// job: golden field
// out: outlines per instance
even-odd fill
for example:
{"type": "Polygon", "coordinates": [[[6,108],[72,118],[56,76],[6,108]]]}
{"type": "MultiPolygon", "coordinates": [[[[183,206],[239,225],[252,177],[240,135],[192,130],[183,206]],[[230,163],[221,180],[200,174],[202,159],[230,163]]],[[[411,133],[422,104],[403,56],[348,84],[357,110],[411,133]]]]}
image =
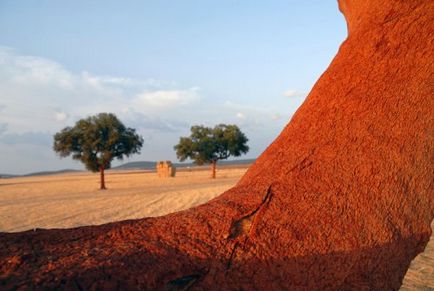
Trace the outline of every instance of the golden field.
{"type": "MultiPolygon", "coordinates": [[[[139,171],[106,171],[106,185],[109,189],[102,191],[98,190],[99,186],[99,174],[83,172],[54,175],[0,179],[0,232],[15,232],[38,228],[67,228],[88,225],[96,225],[115,221],[153,216],[158,216],[186,209],[206,202],[234,186],[246,171],[247,167],[229,167],[218,169],[217,179],[210,179],[210,173],[208,169],[189,171],[179,171],[174,178],[158,178],[156,173],[139,171]]],[[[404,281],[401,290],[434,290],[434,239],[431,235],[431,239],[424,252],[413,261],[404,281]]]]}
{"type": "Polygon", "coordinates": [[[68,228],[86,225],[96,225],[115,221],[161,215],[186,209],[206,202],[232,187],[240,178],[247,168],[225,168],[217,171],[217,179],[210,179],[210,170],[181,171],[177,173],[175,178],[158,178],[156,173],[139,171],[106,171],[106,182],[107,190],[99,190],[99,174],[83,172],[54,175],[0,179],[0,232],[14,232],[27,230],[35,228],[68,228]]]}

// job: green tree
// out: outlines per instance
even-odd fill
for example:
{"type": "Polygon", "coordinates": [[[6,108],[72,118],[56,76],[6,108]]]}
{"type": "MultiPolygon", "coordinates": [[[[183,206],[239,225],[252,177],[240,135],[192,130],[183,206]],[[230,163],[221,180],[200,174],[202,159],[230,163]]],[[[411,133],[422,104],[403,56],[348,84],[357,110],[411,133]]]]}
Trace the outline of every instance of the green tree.
{"type": "Polygon", "coordinates": [[[220,160],[226,159],[231,156],[237,157],[248,152],[249,148],[247,145],[248,138],[240,130],[236,125],[230,125],[220,124],[212,128],[201,126],[191,126],[191,135],[188,137],[181,137],[179,142],[180,143],[174,146],[178,158],[181,162],[189,158],[197,164],[201,165],[210,163],[212,167],[212,178],[216,178],[216,169],[217,161],[220,160]]]}
{"type": "Polygon", "coordinates": [[[121,160],[126,157],[139,152],[143,144],[143,139],[140,135],[136,134],[135,129],[127,128],[114,114],[108,113],[100,113],[100,114],[79,120],[73,127],[67,127],[54,135],[54,141],[53,150],[63,157],[71,155],[73,159],[78,160],[84,163],[87,169],[93,172],[100,172],[100,189],[106,189],[104,175],[104,170],[111,168],[111,163],[114,158],[121,160]]]}

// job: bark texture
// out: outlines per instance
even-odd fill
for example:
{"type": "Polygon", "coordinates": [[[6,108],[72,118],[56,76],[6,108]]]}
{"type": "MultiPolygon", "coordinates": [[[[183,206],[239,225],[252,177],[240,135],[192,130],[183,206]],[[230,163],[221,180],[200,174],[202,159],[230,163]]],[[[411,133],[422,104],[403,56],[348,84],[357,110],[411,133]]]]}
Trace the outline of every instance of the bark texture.
{"type": "Polygon", "coordinates": [[[101,166],[100,169],[100,190],[104,190],[106,189],[105,182],[105,178],[104,174],[105,170],[103,166],[101,166]]]}
{"type": "Polygon", "coordinates": [[[433,194],[434,112],[434,1],[430,0],[344,0],[339,3],[348,23],[349,34],[329,68],[316,84],[307,99],[281,134],[268,148],[235,187],[205,205],[162,217],[120,222],[105,225],[63,230],[41,230],[12,234],[0,234],[0,290],[26,286],[73,289],[115,288],[178,290],[193,289],[253,289],[272,290],[295,289],[398,289],[411,260],[423,250],[430,237],[434,208],[433,194]]]}
{"type": "Polygon", "coordinates": [[[214,179],[216,178],[216,174],[217,160],[213,160],[211,163],[211,178],[214,179]]]}

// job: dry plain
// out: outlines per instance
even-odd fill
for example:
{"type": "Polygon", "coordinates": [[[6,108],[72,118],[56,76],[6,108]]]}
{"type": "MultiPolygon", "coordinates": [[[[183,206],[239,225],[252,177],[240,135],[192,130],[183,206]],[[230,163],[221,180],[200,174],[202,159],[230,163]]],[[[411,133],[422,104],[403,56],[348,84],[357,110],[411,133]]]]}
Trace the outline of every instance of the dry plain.
{"type": "MultiPolygon", "coordinates": [[[[210,172],[206,170],[180,171],[175,178],[158,178],[156,173],[139,171],[108,171],[106,175],[106,184],[109,189],[102,191],[98,190],[99,184],[99,175],[85,172],[72,173],[46,176],[41,176],[0,179],[0,232],[15,232],[38,228],[68,228],[89,225],[96,225],[121,220],[163,215],[182,210],[207,202],[235,185],[248,168],[245,167],[226,167],[218,170],[216,179],[209,179],[210,172]]],[[[434,238],[432,234],[431,239],[424,252],[413,261],[404,281],[401,290],[434,290],[434,238]]]]}
{"type": "Polygon", "coordinates": [[[209,179],[210,171],[206,170],[182,171],[178,172],[175,178],[158,178],[156,173],[139,171],[107,171],[106,176],[106,185],[108,189],[103,191],[98,190],[99,184],[99,174],[83,172],[46,176],[41,176],[0,179],[0,231],[13,232],[22,231],[37,228],[67,228],[88,225],[96,225],[115,221],[153,216],[159,216],[169,213],[186,209],[206,202],[233,186],[247,169],[248,168],[228,168],[217,171],[217,179],[209,179]]]}

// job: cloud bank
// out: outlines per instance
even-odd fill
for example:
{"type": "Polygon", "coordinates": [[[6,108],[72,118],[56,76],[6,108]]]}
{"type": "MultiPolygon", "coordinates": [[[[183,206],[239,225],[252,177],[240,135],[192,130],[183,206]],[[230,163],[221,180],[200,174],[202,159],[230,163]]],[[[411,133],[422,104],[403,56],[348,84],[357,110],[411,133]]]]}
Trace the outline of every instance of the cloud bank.
{"type": "MultiPolygon", "coordinates": [[[[43,129],[50,131],[57,130],[66,124],[88,115],[104,112],[113,112],[121,116],[134,113],[140,113],[149,116],[161,116],[161,111],[168,112],[172,109],[189,105],[200,100],[199,87],[181,89],[175,88],[169,82],[157,81],[153,79],[143,80],[109,76],[96,76],[85,71],[77,73],[70,72],[56,62],[38,57],[17,55],[12,49],[0,48],[0,90],[1,94],[0,109],[1,113],[0,122],[10,124],[8,130],[15,133],[21,133],[43,129]]],[[[161,119],[157,117],[156,122],[161,119]]]]}
{"type": "MultiPolygon", "coordinates": [[[[72,163],[70,159],[60,162],[51,149],[52,137],[54,133],[84,117],[102,112],[113,112],[128,126],[134,128],[145,137],[145,145],[138,159],[175,159],[173,145],[177,143],[180,136],[188,135],[190,126],[196,124],[211,126],[220,123],[237,123],[249,137],[252,149],[249,157],[256,157],[274,138],[286,122],[290,114],[289,110],[283,110],[278,106],[252,104],[244,105],[236,102],[213,98],[204,93],[199,86],[183,87],[170,80],[138,79],[120,76],[96,75],[86,71],[74,72],[67,69],[55,61],[41,57],[20,55],[12,49],[0,46],[0,151],[7,153],[0,168],[0,172],[23,173],[33,171],[71,167],[72,163]]],[[[289,91],[287,95],[298,95],[289,91]]],[[[82,166],[75,164],[75,168],[82,166]]]]}

